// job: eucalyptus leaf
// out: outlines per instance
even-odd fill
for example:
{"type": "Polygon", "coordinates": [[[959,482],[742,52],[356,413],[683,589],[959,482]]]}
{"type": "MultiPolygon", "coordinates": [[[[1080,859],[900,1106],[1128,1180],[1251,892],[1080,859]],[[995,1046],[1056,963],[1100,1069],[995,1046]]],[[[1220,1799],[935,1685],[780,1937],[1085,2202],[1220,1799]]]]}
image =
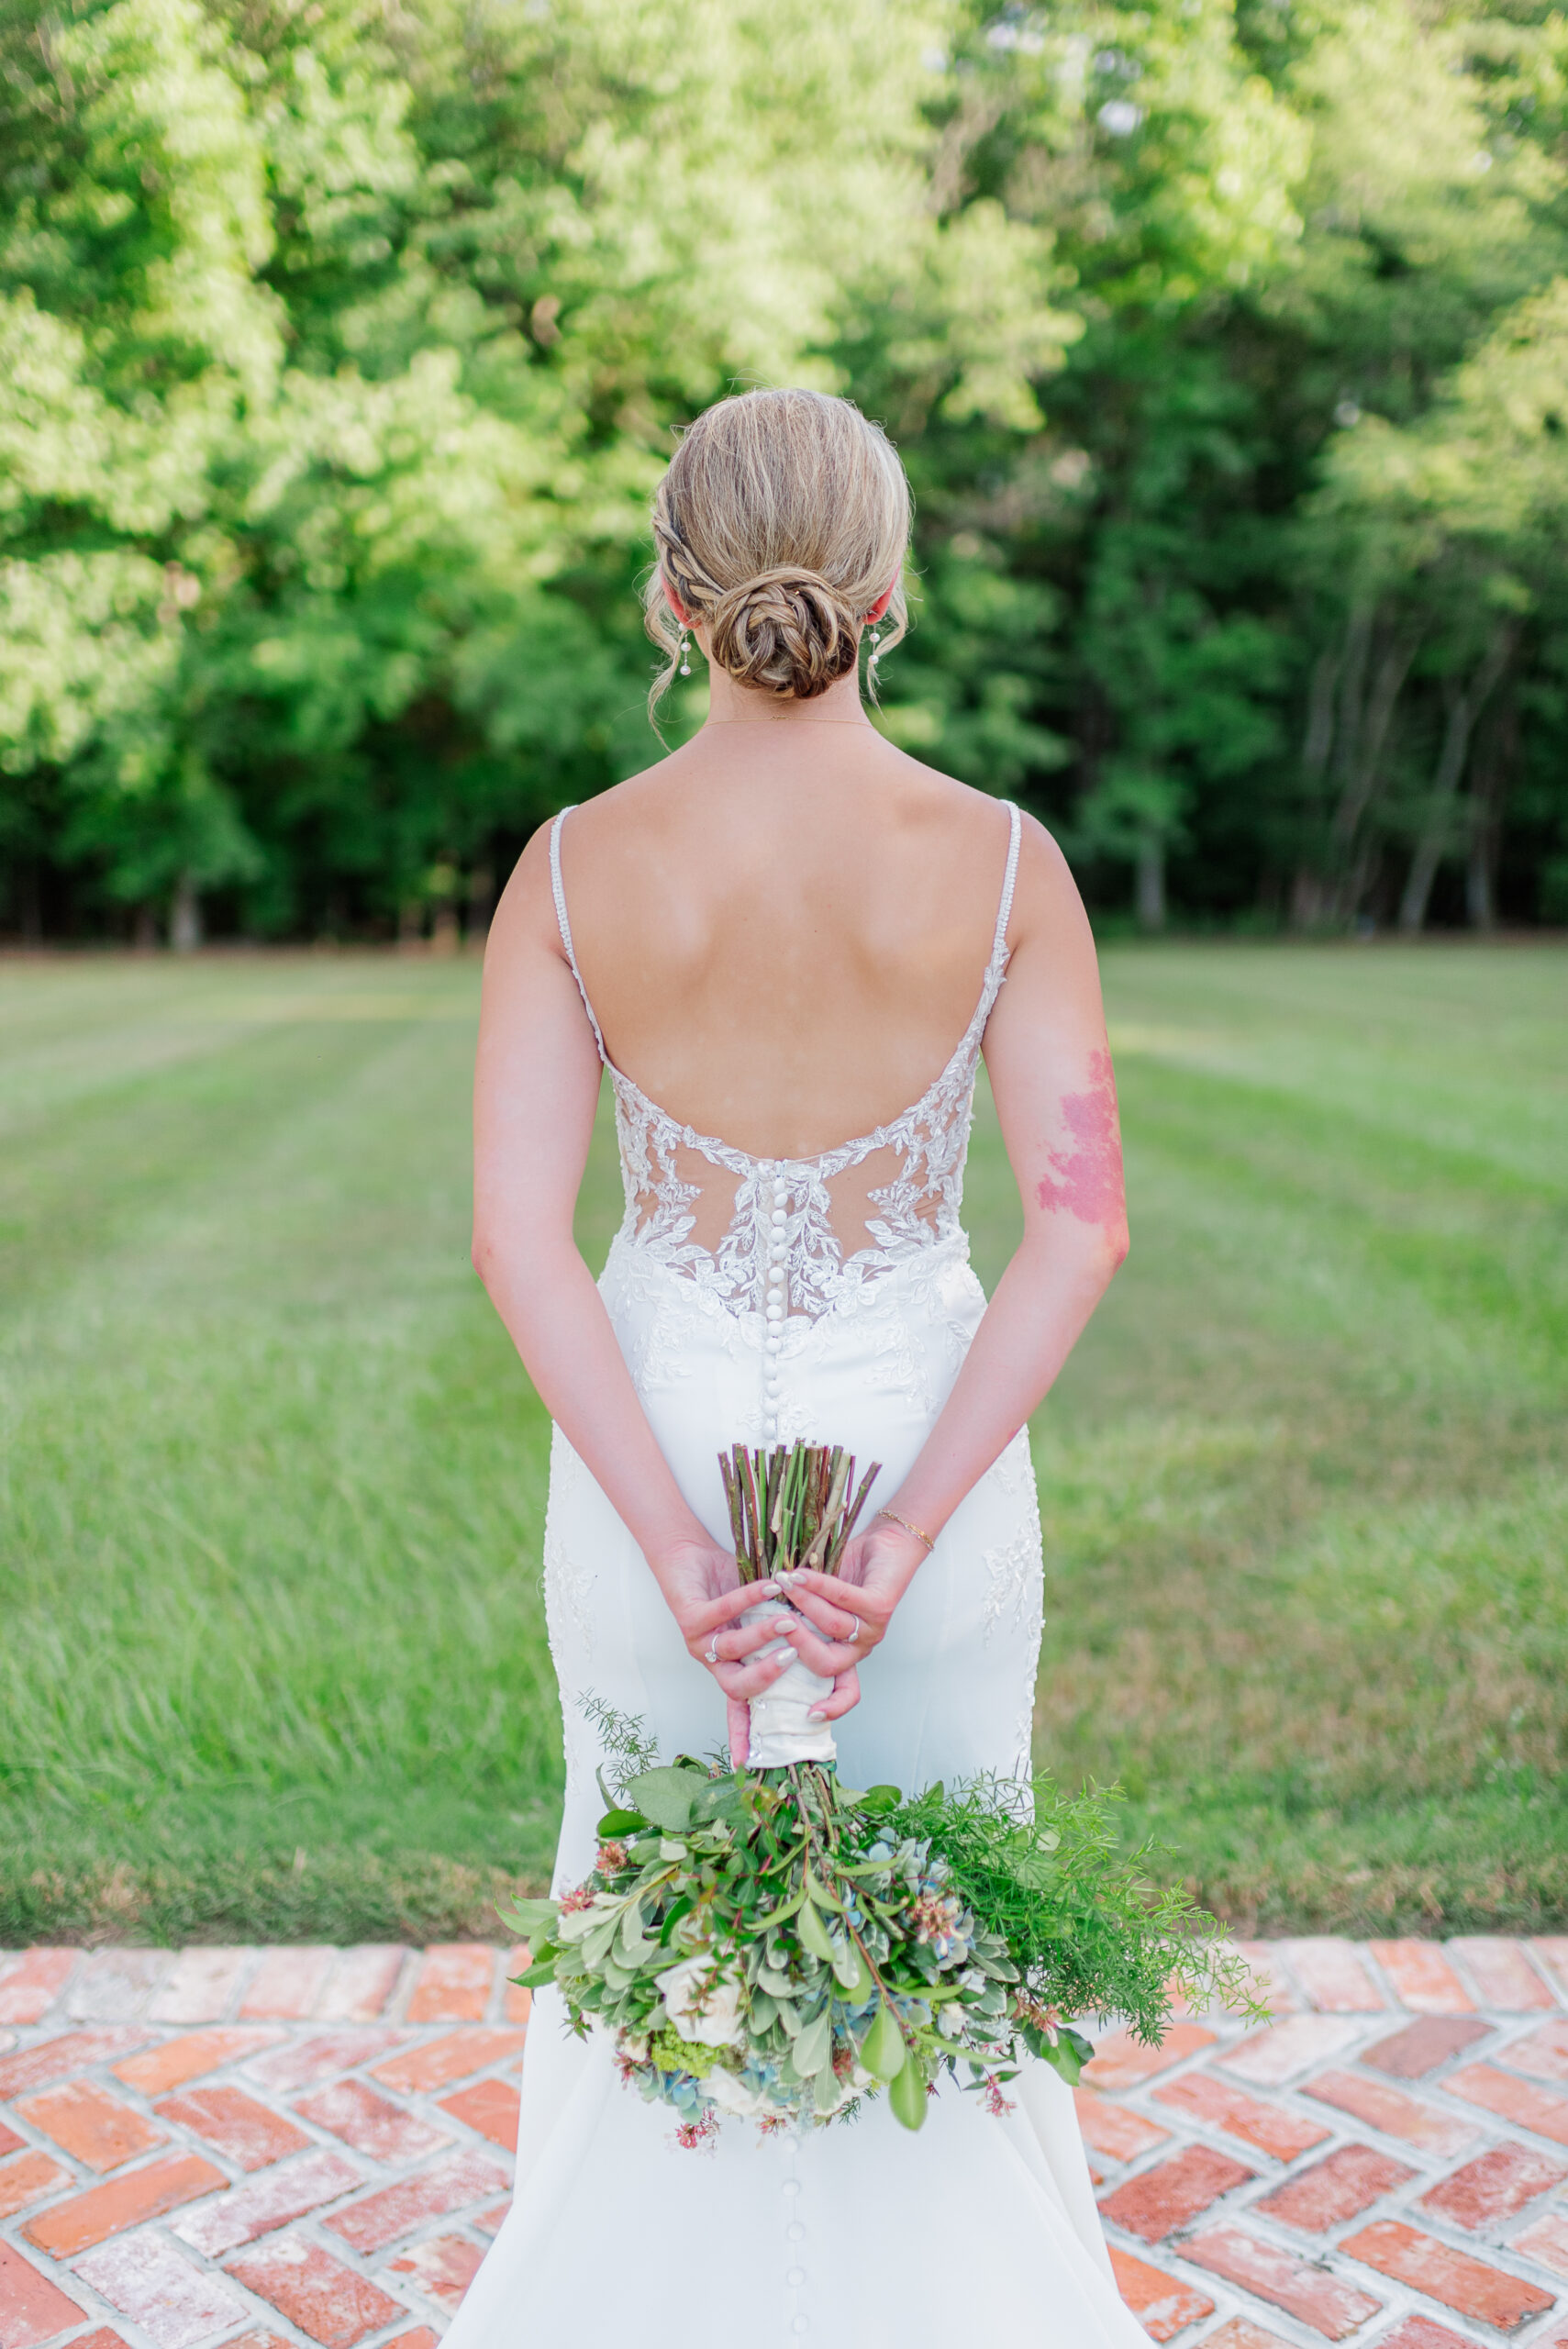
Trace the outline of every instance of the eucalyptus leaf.
{"type": "Polygon", "coordinates": [[[708,1782],[695,1771],[671,1765],[648,1771],[628,1782],[623,1792],[628,1803],[636,1805],[641,1815],[671,1835],[684,1832],[690,1822],[695,1799],[708,1782]]]}

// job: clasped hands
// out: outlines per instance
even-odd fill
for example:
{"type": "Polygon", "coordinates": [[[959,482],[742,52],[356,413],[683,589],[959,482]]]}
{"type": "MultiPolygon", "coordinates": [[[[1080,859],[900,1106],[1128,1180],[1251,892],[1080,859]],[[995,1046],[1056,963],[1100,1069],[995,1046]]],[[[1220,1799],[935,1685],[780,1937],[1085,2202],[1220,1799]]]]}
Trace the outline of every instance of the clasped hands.
{"type": "Polygon", "coordinates": [[[927,1553],[920,1542],[889,1520],[881,1519],[847,1546],[837,1575],[802,1569],[769,1581],[740,1585],[733,1554],[712,1544],[691,1542],[662,1559],[659,1577],[691,1655],[713,1674],[727,1699],[730,1748],[739,1763],[746,1754],[750,1699],[762,1695],[795,1658],[833,1686],[811,1716],[830,1721],[848,1714],[860,1700],[859,1664],[885,1636],[895,1609],[927,1553]],[[785,1601],[785,1611],[770,1608],[768,1620],[749,1625],[739,1619],[771,1601],[785,1601]]]}

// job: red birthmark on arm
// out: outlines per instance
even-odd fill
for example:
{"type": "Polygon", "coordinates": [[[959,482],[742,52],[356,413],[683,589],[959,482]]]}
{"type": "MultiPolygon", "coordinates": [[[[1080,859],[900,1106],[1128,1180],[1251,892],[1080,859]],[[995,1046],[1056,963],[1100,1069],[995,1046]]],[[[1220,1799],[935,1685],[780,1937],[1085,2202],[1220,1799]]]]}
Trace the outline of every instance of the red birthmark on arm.
{"type": "Polygon", "coordinates": [[[1038,1184],[1036,1197],[1041,1208],[1051,1212],[1066,1211],[1082,1222],[1118,1228],[1126,1217],[1115,1083],[1109,1052],[1095,1054],[1092,1065],[1094,1082],[1089,1091],[1063,1096],[1061,1111],[1072,1140],[1066,1147],[1047,1152],[1051,1172],[1038,1184]]]}

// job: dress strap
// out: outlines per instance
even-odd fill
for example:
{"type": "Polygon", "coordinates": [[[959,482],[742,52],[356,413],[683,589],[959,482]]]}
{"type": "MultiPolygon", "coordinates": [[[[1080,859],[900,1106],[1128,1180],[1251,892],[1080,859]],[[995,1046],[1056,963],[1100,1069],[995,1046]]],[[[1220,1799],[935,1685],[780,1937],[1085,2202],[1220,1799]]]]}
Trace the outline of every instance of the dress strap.
{"type": "Polygon", "coordinates": [[[1010,841],[993,945],[991,961],[994,967],[1006,954],[1006,935],[1013,903],[1021,836],[1021,820],[1018,807],[1012,802],[1004,802],[1010,818],[1010,841]]]}
{"type": "MultiPolygon", "coordinates": [[[[595,1037],[601,1062],[609,1064],[601,1030],[582,977],[575,957],[561,867],[560,842],[562,829],[567,815],[573,811],[569,807],[559,811],[551,826],[550,850],[552,894],[562,942],[595,1037]]],[[[1009,870],[1008,895],[1011,888],[1011,864],[1009,870]]]]}

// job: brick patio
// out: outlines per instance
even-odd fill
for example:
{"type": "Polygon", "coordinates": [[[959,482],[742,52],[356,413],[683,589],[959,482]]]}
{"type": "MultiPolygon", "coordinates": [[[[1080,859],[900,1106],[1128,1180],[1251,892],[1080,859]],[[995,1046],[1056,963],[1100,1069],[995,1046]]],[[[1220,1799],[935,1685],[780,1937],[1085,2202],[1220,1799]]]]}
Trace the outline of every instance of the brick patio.
{"type": "MultiPolygon", "coordinates": [[[[432,2349],[505,2210],[528,1997],[506,1986],[509,1953],[481,1944],[428,1949],[37,1950],[0,1958],[0,2349],[432,2349]]],[[[1263,2032],[1184,2016],[1158,2053],[1108,2034],[1078,2097],[1122,2292],[1155,2341],[1251,2349],[1352,2340],[1376,2349],[1568,2342],[1568,1941],[1474,1938],[1439,1943],[1310,1940],[1247,1945],[1271,1984],[1277,2020],[1263,2032]]]]}

